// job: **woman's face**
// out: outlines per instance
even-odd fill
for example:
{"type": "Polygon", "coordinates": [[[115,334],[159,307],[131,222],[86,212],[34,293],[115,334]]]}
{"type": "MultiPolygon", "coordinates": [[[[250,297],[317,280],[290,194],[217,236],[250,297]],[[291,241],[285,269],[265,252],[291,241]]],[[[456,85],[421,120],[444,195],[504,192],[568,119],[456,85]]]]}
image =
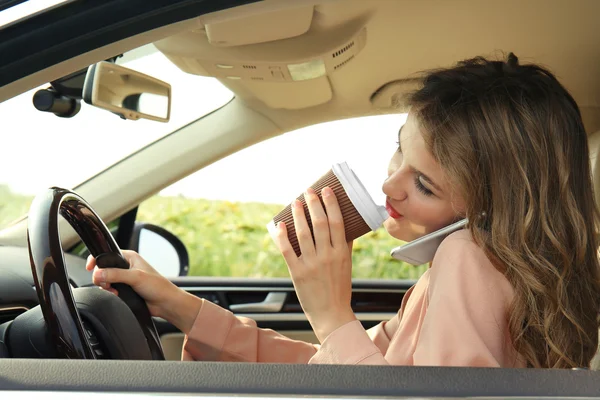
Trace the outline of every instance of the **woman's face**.
{"type": "Polygon", "coordinates": [[[390,161],[388,168],[388,177],[383,186],[383,191],[386,195],[386,208],[390,216],[384,223],[385,228],[393,237],[405,241],[410,241],[442,228],[459,219],[464,212],[464,203],[461,197],[453,192],[446,175],[427,148],[420,130],[418,122],[413,114],[409,113],[406,123],[399,131],[399,147],[390,161]]]}

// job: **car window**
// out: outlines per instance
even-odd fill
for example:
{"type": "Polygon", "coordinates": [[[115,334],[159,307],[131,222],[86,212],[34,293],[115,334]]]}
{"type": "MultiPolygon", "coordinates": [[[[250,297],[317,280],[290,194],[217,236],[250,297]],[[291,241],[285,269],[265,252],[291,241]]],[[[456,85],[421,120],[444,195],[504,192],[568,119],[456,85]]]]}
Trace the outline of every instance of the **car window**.
{"type": "Polygon", "coordinates": [[[32,104],[33,95],[39,90],[49,88],[49,84],[43,85],[6,101],[0,104],[0,114],[2,118],[1,143],[9,143],[11,147],[5,147],[0,158],[0,230],[26,214],[34,196],[49,187],[57,186],[71,189],[134,152],[168,134],[224,105],[233,98],[233,94],[215,78],[198,76],[185,73],[175,66],[151,44],[124,54],[117,63],[167,82],[172,86],[171,119],[166,123],[142,119],[135,121],[122,119],[114,113],[94,107],[82,102],[80,111],[71,118],[60,118],[51,113],[38,111],[32,104]]]}
{"type": "MultiPolygon", "coordinates": [[[[266,229],[266,224],[286,205],[327,171],[334,162],[346,161],[357,174],[378,204],[384,204],[385,198],[380,188],[386,176],[388,160],[396,150],[397,133],[407,115],[383,115],[341,120],[308,127],[267,140],[225,158],[181,180],[140,204],[137,220],[161,226],[178,236],[187,247],[190,257],[190,275],[206,276],[253,277],[289,277],[287,267],[266,229]]],[[[353,277],[377,279],[416,279],[425,271],[426,266],[417,267],[392,259],[389,251],[402,243],[388,235],[385,229],[381,228],[356,240],[353,249],[353,277]]]]}

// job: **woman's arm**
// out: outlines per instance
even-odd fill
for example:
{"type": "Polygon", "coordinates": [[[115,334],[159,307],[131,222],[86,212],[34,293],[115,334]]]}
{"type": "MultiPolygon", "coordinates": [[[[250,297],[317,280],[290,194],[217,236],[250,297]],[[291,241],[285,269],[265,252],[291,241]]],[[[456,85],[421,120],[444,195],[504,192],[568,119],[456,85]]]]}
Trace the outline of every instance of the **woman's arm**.
{"type": "Polygon", "coordinates": [[[123,250],[123,254],[130,265],[130,269],[97,269],[94,257],[89,257],[86,269],[94,270],[93,279],[95,284],[113,293],[118,293],[110,284],[118,282],[128,284],[145,300],[152,315],[166,319],[187,336],[185,341],[183,358],[208,361],[238,361],[288,363],[306,363],[316,351],[316,345],[292,340],[270,330],[259,329],[254,321],[246,318],[237,318],[230,312],[184,291],[162,276],[137,253],[123,250]]]}
{"type": "Polygon", "coordinates": [[[258,328],[254,320],[247,318],[234,316],[231,312],[205,300],[198,299],[202,302],[200,310],[187,335],[184,343],[182,360],[282,363],[307,363],[318,349],[317,345],[290,339],[272,330],[258,328]]]}
{"type": "Polygon", "coordinates": [[[390,333],[397,324],[397,316],[366,331],[357,320],[339,328],[326,339],[321,346],[290,339],[269,329],[258,328],[255,321],[247,318],[234,316],[231,312],[204,300],[200,311],[184,343],[182,359],[187,360],[255,362],[281,363],[374,364],[378,358],[383,360],[382,352],[386,351],[389,344],[390,333]]]}

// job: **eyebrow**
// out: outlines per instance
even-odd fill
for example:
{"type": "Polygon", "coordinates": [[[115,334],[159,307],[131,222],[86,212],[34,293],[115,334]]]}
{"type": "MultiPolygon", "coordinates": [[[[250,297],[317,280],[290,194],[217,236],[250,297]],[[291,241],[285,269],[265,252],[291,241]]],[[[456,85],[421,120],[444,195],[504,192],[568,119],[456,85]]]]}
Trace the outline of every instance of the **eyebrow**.
{"type": "MultiPolygon", "coordinates": [[[[432,179],[425,174],[419,170],[411,166],[411,169],[418,174],[434,188],[441,193],[443,193],[443,191],[439,186],[434,183],[432,179]]],[[[404,124],[399,128],[398,135],[398,140],[400,148],[401,148],[401,135],[404,124]]]]}

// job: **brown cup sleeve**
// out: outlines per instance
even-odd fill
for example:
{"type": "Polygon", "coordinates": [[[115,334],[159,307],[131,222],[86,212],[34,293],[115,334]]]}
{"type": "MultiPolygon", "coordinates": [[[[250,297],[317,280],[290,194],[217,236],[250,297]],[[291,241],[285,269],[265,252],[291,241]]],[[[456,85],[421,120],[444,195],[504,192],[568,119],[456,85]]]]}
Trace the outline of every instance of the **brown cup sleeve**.
{"type": "MultiPolygon", "coordinates": [[[[311,187],[317,193],[323,207],[326,212],[322,197],[321,192],[324,187],[329,186],[333,191],[339,204],[344,222],[345,234],[348,242],[353,240],[371,231],[371,229],[354,206],[349,198],[342,185],[331,170],[313,184],[311,187]]],[[[287,230],[289,240],[297,256],[301,255],[300,247],[296,235],[290,203],[284,209],[273,218],[273,223],[276,227],[281,220],[285,223],[287,230]]],[[[297,198],[302,204],[314,244],[314,236],[312,223],[304,195],[304,193],[297,198]]]]}

